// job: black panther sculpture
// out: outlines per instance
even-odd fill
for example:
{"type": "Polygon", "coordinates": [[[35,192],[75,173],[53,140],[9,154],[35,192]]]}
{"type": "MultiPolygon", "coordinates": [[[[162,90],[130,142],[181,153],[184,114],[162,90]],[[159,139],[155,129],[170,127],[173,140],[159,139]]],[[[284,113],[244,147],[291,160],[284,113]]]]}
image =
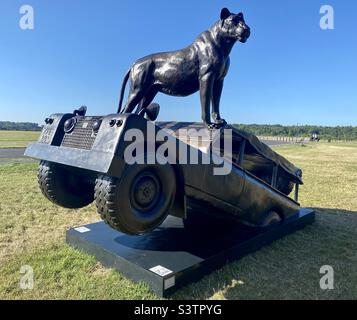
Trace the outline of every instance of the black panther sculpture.
{"type": "Polygon", "coordinates": [[[136,113],[141,114],[150,104],[158,92],[174,96],[188,96],[199,90],[202,110],[201,117],[206,126],[210,128],[224,126],[227,122],[221,118],[219,108],[224,79],[228,71],[230,62],[229,55],[234,44],[238,41],[245,43],[250,35],[250,29],[246,24],[242,13],[236,14],[232,13],[225,7],[221,12],[220,20],[213,25],[210,29],[200,34],[191,45],[181,50],[150,55],[136,61],[124,78],[121,89],[118,113],[120,113],[126,84],[130,77],[131,85],[127,102],[122,113],[131,113],[137,105],[136,113]],[[212,103],[212,117],[215,123],[211,123],[210,109],[212,103]]]}

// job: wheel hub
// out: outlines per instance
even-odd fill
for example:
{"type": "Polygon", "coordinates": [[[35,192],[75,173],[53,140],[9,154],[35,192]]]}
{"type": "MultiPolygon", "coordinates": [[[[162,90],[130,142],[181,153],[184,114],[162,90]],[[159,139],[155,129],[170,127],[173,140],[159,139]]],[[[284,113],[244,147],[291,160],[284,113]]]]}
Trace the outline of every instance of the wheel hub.
{"type": "Polygon", "coordinates": [[[160,194],[160,185],[158,180],[155,175],[149,174],[141,175],[134,181],[132,191],[132,205],[138,209],[143,210],[148,210],[155,205],[160,194]]]}

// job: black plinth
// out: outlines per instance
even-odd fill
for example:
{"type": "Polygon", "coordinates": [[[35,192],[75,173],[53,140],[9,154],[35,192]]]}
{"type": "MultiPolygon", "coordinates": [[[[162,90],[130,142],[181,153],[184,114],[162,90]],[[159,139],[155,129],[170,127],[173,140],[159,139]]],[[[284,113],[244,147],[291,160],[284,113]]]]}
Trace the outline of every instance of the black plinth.
{"type": "Polygon", "coordinates": [[[206,274],[218,268],[227,262],[241,257],[273,241],[297,230],[314,221],[315,215],[311,209],[301,209],[299,215],[276,227],[264,231],[251,228],[240,225],[232,226],[227,230],[205,232],[205,230],[198,230],[194,235],[192,231],[183,228],[182,220],[174,217],[169,217],[160,228],[147,235],[141,236],[129,236],[111,229],[103,221],[68,230],[66,237],[67,243],[94,256],[105,266],[117,269],[125,275],[135,281],[143,281],[149,284],[153,291],[160,296],[166,296],[185,284],[195,281],[206,274]]]}

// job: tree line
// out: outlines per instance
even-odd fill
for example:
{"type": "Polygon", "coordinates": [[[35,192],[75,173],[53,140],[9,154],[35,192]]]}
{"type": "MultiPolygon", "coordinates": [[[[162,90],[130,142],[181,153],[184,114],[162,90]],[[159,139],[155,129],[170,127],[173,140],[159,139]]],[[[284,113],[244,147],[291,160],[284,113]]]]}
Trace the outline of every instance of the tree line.
{"type": "Polygon", "coordinates": [[[250,125],[242,124],[233,124],[237,128],[248,132],[258,136],[273,136],[296,137],[310,137],[313,132],[317,132],[321,139],[330,140],[357,140],[357,127],[351,126],[338,126],[334,127],[324,126],[302,125],[282,126],[284,125],[268,125],[248,124],[250,125]]]}
{"type": "Polygon", "coordinates": [[[5,130],[24,131],[40,131],[42,128],[37,123],[25,122],[18,122],[4,121],[0,121],[0,130],[5,130]]]}
{"type": "MultiPolygon", "coordinates": [[[[313,132],[318,132],[321,139],[330,140],[357,140],[357,127],[351,126],[342,126],[330,127],[326,126],[298,125],[287,126],[275,124],[277,125],[243,124],[233,124],[236,128],[243,130],[258,136],[297,137],[310,137],[313,132]]],[[[39,131],[43,128],[39,124],[28,122],[20,122],[0,121],[0,130],[15,130],[28,131],[39,131]]]]}

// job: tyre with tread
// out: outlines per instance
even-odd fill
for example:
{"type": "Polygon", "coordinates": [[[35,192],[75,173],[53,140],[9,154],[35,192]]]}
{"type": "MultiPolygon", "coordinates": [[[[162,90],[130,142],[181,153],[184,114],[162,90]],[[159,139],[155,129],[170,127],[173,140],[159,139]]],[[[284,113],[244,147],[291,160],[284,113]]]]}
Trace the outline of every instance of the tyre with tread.
{"type": "Polygon", "coordinates": [[[103,220],[113,228],[124,233],[134,235],[138,235],[150,232],[161,224],[167,216],[175,198],[176,188],[176,180],[175,173],[170,164],[160,165],[136,165],[127,166],[120,179],[105,175],[101,175],[97,178],[95,186],[95,200],[98,212],[103,220]]]}
{"type": "Polygon", "coordinates": [[[89,182],[85,182],[83,178],[67,169],[65,166],[42,160],[39,165],[38,176],[38,182],[41,190],[47,199],[58,205],[66,208],[75,209],[84,207],[90,204],[94,199],[94,187],[89,182]]]}

